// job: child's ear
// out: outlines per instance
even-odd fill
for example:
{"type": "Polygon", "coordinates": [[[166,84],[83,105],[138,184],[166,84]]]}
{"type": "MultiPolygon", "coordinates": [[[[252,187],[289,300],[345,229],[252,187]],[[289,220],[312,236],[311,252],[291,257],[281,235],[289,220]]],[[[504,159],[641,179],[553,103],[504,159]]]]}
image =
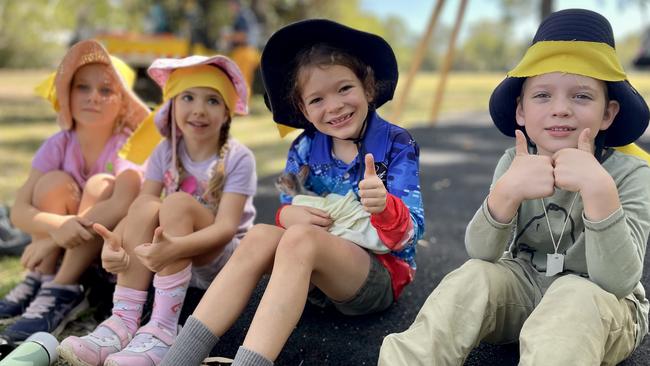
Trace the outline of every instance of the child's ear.
{"type": "Polygon", "coordinates": [[[521,100],[521,97],[518,97],[516,101],[517,102],[516,113],[516,121],[518,125],[524,127],[525,125],[525,121],[523,107],[521,100]]]}
{"type": "Polygon", "coordinates": [[[606,107],[603,115],[603,119],[601,123],[600,130],[605,130],[609,128],[613,122],[620,109],[620,104],[615,100],[610,100],[606,107]]]}

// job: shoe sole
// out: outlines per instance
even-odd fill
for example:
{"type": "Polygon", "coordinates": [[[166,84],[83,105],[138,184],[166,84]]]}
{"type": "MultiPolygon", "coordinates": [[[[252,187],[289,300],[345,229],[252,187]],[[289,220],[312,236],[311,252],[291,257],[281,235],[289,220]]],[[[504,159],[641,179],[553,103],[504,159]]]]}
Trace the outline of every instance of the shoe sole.
{"type": "Polygon", "coordinates": [[[97,366],[85,362],[77,357],[75,353],[71,350],[60,345],[57,347],[58,359],[60,361],[65,361],[68,365],[73,366],[97,366]]]}

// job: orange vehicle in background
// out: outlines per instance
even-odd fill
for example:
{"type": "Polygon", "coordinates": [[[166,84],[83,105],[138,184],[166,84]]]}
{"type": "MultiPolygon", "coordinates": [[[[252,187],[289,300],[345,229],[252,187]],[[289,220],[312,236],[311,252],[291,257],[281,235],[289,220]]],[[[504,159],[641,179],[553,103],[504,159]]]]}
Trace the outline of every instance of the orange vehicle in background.
{"type": "MultiPolygon", "coordinates": [[[[111,54],[119,57],[137,71],[137,79],[134,88],[135,92],[147,102],[160,103],[162,99],[161,91],[147,75],[146,70],[156,58],[180,58],[192,55],[213,55],[221,52],[206,47],[200,43],[191,44],[188,39],[169,33],[150,34],[130,33],[100,33],[93,37],[103,44],[111,54]]],[[[255,93],[261,90],[261,81],[258,76],[259,70],[260,51],[252,46],[243,48],[234,48],[230,55],[240,68],[245,76],[251,90],[255,93]],[[243,52],[247,54],[245,58],[235,57],[243,52]]]]}

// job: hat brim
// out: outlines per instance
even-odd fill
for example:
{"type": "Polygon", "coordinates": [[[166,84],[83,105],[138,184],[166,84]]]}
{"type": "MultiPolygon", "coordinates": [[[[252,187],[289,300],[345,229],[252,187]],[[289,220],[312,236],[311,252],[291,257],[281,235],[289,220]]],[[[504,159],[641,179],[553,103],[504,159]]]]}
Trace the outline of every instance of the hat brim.
{"type": "Polygon", "coordinates": [[[393,50],[385,40],[377,35],[357,30],[332,21],[321,19],[311,19],[294,23],[284,27],[273,34],[268,41],[262,53],[261,60],[261,66],[262,78],[266,93],[265,100],[267,106],[273,114],[274,121],[287,126],[299,128],[307,128],[312,125],[305,119],[302,113],[293,106],[289,99],[290,94],[293,87],[291,77],[295,63],[295,56],[302,50],[316,44],[323,43],[341,49],[362,61],[373,69],[377,87],[376,95],[373,101],[374,107],[378,108],[392,98],[397,84],[398,74],[397,62],[393,50]]]}
{"type": "MultiPolygon", "coordinates": [[[[605,146],[614,147],[626,145],[635,141],[646,131],[650,117],[650,112],[644,99],[631,85],[628,80],[613,82],[606,82],[610,100],[617,100],[620,106],[619,111],[610,127],[605,132],[605,146]]],[[[518,126],[516,120],[517,99],[521,94],[522,87],[526,78],[516,77],[507,77],[494,89],[489,102],[489,111],[492,119],[497,128],[505,135],[513,137],[518,126]]]]}
{"type": "Polygon", "coordinates": [[[94,40],[84,40],[73,45],[63,59],[57,71],[54,81],[54,85],[56,93],[58,110],[57,121],[62,129],[68,130],[74,127],[70,104],[70,89],[75,73],[82,67],[89,64],[103,64],[109,66],[108,69],[119,86],[121,92],[124,96],[124,109],[121,117],[124,125],[134,131],[137,127],[148,114],[149,110],[146,106],[135,94],[127,83],[125,79],[117,70],[109,54],[103,46],[98,42],[94,40]]]}
{"type": "Polygon", "coordinates": [[[221,55],[217,55],[209,57],[196,55],[180,59],[168,58],[156,59],[148,69],[149,76],[163,89],[171,73],[175,70],[181,68],[186,68],[201,65],[213,65],[224,71],[232,82],[237,94],[237,100],[235,104],[234,113],[240,115],[244,115],[248,114],[248,88],[245,80],[238,66],[230,59],[221,55]]]}

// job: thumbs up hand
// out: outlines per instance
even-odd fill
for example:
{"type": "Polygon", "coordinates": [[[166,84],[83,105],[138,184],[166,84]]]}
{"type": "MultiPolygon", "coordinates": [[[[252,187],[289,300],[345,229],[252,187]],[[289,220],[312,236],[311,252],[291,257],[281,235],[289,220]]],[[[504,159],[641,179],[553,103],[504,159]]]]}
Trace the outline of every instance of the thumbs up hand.
{"type": "Polygon", "coordinates": [[[551,196],[554,192],[554,180],[552,160],[549,156],[529,154],[527,142],[522,130],[515,130],[515,156],[507,171],[495,182],[487,201],[488,208],[494,219],[503,223],[509,222],[516,213],[522,201],[532,199],[536,199],[551,196]]]}
{"type": "Polygon", "coordinates": [[[177,259],[171,249],[179,246],[174,244],[177,239],[164,232],[162,227],[158,227],[155,229],[152,243],[144,243],[134,248],[134,254],[137,256],[141,263],[151,271],[156,273],[161,271],[163,269],[175,259],[177,259]]]}
{"type": "Polygon", "coordinates": [[[364,179],[359,182],[359,195],[361,203],[365,211],[369,213],[374,214],[383,212],[386,206],[387,191],[382,181],[377,175],[374,164],[374,157],[371,153],[365,155],[365,164],[364,179]]]}
{"type": "Polygon", "coordinates": [[[124,271],[128,268],[130,261],[130,256],[124,249],[122,246],[122,242],[121,237],[108,229],[99,223],[95,223],[92,227],[94,231],[102,237],[104,241],[101,254],[102,264],[103,268],[110,273],[116,274],[124,271]]]}
{"type": "Polygon", "coordinates": [[[515,148],[515,157],[509,168],[506,172],[499,180],[502,186],[506,187],[507,191],[513,200],[517,201],[517,206],[524,200],[541,198],[551,196],[554,191],[554,181],[552,161],[550,157],[541,155],[533,155],[529,154],[527,141],[522,131],[516,129],[515,134],[516,141],[515,148]]]}
{"type": "Polygon", "coordinates": [[[586,128],[581,131],[578,139],[577,148],[565,148],[558,151],[553,155],[555,181],[555,185],[559,188],[569,191],[576,192],[582,192],[585,186],[597,184],[601,179],[603,173],[608,174],[593,155],[594,151],[593,141],[590,128],[586,128]]]}

